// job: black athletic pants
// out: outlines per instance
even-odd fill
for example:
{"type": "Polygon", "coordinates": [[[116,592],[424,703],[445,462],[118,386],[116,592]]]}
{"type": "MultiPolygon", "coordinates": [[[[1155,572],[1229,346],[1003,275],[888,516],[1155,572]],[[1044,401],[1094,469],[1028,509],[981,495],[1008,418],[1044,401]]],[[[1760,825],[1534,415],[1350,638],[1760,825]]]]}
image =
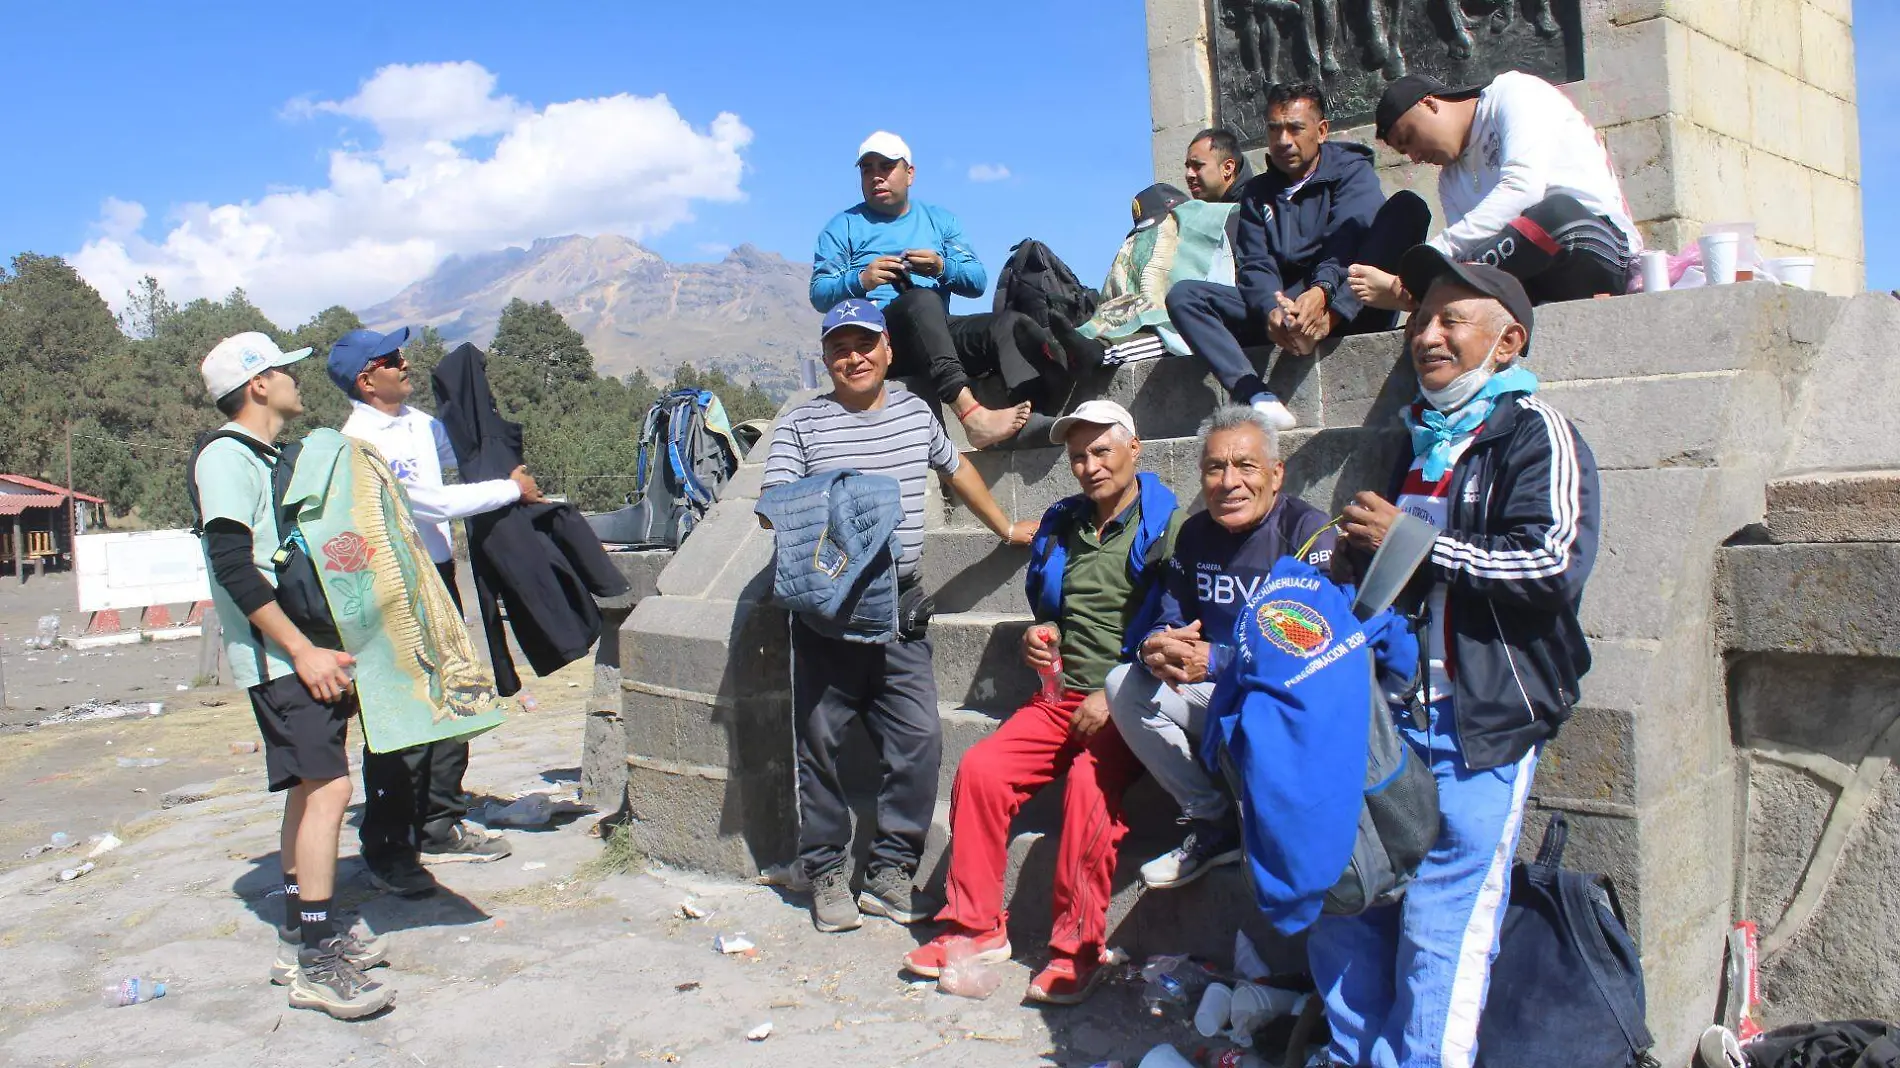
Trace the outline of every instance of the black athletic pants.
{"type": "Polygon", "coordinates": [[[1532,206],[1489,241],[1473,250],[1467,260],[1493,265],[1520,279],[1534,304],[1591,298],[1599,294],[1621,295],[1627,291],[1635,259],[1623,234],[1606,218],[1592,214],[1578,200],[1566,194],[1555,194],[1532,206]]]}
{"type": "MultiPolygon", "coordinates": [[[[1193,352],[1206,360],[1235,403],[1246,404],[1255,394],[1268,391],[1243,350],[1270,344],[1266,322],[1252,319],[1237,287],[1187,279],[1172,286],[1165,301],[1170,321],[1193,352]]],[[[1352,261],[1396,273],[1403,252],[1425,240],[1430,224],[1430,208],[1419,195],[1403,189],[1386,200],[1368,228],[1352,261]]],[[[1396,327],[1397,312],[1366,307],[1332,336],[1385,331],[1396,327]]]]}
{"type": "Polygon", "coordinates": [[[910,288],[883,309],[890,333],[893,355],[892,376],[928,375],[942,403],[951,404],[972,379],[1000,374],[1012,403],[1027,401],[1039,412],[1066,400],[1069,375],[1053,336],[1024,313],[1008,312],[950,316],[944,298],[933,289],[910,288]]]}
{"type": "Polygon", "coordinates": [[[867,868],[893,868],[915,875],[936,801],[942,741],[929,638],[878,645],[849,642],[819,634],[794,617],[792,625],[793,678],[800,856],[807,876],[816,876],[847,862],[852,830],[852,818],[838,758],[852,721],[862,719],[878,751],[882,777],[877,790],[876,831],[867,868]]]}
{"type": "MultiPolygon", "coordinates": [[[[426,839],[445,839],[468,811],[463,798],[463,780],[469,760],[469,743],[464,739],[449,739],[380,755],[364,749],[362,764],[365,798],[359,836],[364,860],[376,862],[415,854],[426,839]]],[[[459,611],[462,606],[452,561],[436,565],[459,611]]]]}

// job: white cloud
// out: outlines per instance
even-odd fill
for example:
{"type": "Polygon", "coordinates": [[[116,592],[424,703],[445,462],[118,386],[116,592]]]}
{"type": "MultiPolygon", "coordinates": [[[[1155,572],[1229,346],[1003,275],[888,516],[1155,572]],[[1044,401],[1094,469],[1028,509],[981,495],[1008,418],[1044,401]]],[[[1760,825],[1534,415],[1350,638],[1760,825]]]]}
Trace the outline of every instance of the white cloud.
{"type": "Polygon", "coordinates": [[[694,129],[663,96],[619,95],[549,104],[538,110],[496,92],[496,77],[475,62],[384,67],[344,101],[293,101],[285,110],[291,116],[337,115],[371,127],[374,147],[343,146],[331,152],[326,187],[272,191],[237,204],[188,203],[171,209],[163,236],[147,237],[145,206],[112,198],[103,203],[95,237],[69,260],[116,308],[141,275],[154,274],[174,299],[219,298],[238,285],[274,320],[288,328],[333,303],[359,308],[391,296],[451,254],[477,252],[569,233],[618,233],[645,239],[691,219],[693,202],[741,199],[742,152],[753,134],[734,114],[721,113],[705,129],[694,129]],[[490,153],[467,142],[494,137],[490,153]]]}
{"type": "Polygon", "coordinates": [[[969,181],[981,183],[1002,181],[1011,177],[1011,173],[1005,164],[997,164],[979,163],[969,167],[967,175],[969,181]]]}

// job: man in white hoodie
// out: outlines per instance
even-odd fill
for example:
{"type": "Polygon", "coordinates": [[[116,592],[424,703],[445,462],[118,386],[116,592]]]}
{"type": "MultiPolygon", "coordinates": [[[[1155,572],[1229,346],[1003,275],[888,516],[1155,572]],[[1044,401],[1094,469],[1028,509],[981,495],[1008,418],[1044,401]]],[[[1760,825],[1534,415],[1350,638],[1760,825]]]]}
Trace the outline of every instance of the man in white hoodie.
{"type": "MultiPolygon", "coordinates": [[[[1486,85],[1452,89],[1430,76],[1413,74],[1394,81],[1383,94],[1375,112],[1377,137],[1412,161],[1440,166],[1438,192],[1448,225],[1427,242],[1455,261],[1485,263],[1517,277],[1536,304],[1625,293],[1642,245],[1605,146],[1588,121],[1559,89],[1533,75],[1506,71],[1486,85]]],[[[1420,295],[1408,293],[1397,275],[1369,265],[1353,265],[1348,284],[1366,305],[1396,310],[1415,310],[1420,295]]]]}
{"type": "MultiPolygon", "coordinates": [[[[401,351],[412,335],[406,326],[386,335],[369,330],[350,331],[337,341],[328,356],[327,369],[332,381],[352,399],[352,412],[340,432],[375,446],[407,493],[418,532],[459,610],[461,602],[455,576],[451,521],[543,497],[525,468],[517,468],[508,479],[446,486],[442,474],[457,467],[444,427],[430,415],[405,404],[414,389],[401,351]]],[[[374,884],[405,897],[426,896],[437,887],[420,862],[495,861],[511,853],[503,836],[466,825],[462,783],[470,752],[467,739],[450,739],[381,755],[365,750],[362,766],[366,797],[360,831],[361,853],[374,884]]]]}

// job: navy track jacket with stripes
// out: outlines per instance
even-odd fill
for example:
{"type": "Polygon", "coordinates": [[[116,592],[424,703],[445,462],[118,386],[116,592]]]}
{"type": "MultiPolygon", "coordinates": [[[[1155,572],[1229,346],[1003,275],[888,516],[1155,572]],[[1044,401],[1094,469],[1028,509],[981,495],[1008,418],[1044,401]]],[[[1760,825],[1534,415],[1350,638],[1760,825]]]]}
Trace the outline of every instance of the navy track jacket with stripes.
{"type": "MultiPolygon", "coordinates": [[[[1455,717],[1467,766],[1478,771],[1515,763],[1532,747],[1553,737],[1578,700],[1580,680],[1592,662],[1578,614],[1584,585],[1594,565],[1600,524],[1600,487],[1594,455],[1568,419],[1533,394],[1502,393],[1474,442],[1455,465],[1448,499],[1448,520],[1411,592],[1422,595],[1426,579],[1446,583],[1455,717]]],[[[1406,456],[1393,485],[1392,500],[1412,457],[1406,456]]]]}

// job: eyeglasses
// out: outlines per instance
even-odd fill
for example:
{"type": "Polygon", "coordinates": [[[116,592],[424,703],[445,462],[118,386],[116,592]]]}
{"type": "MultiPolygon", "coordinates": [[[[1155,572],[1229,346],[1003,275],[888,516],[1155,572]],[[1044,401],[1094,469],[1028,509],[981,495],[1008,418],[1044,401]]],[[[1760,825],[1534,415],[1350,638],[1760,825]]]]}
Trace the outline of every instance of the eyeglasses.
{"type": "Polygon", "coordinates": [[[396,353],[378,357],[369,361],[365,368],[366,372],[384,368],[391,368],[402,370],[407,368],[406,358],[400,353],[396,353]]]}

